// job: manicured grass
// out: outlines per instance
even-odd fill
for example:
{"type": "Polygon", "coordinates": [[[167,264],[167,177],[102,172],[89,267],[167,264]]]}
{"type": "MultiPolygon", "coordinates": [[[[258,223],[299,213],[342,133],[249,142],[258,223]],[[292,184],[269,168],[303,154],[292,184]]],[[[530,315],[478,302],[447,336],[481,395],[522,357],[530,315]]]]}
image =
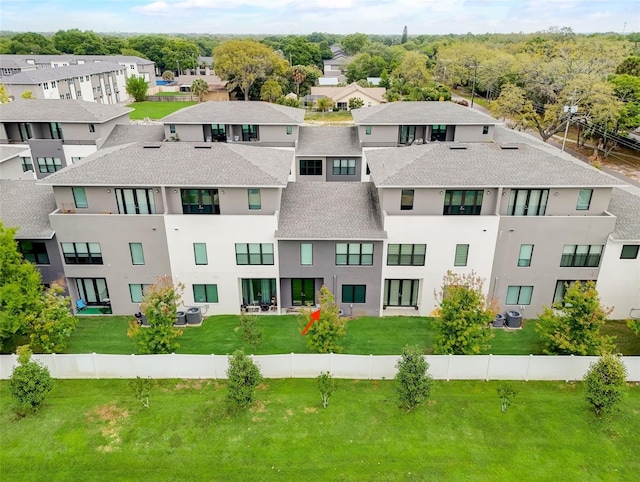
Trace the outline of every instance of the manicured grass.
{"type": "Polygon", "coordinates": [[[248,411],[232,414],[227,410],[225,382],[210,380],[166,380],[157,382],[146,410],[133,398],[125,380],[59,380],[39,413],[19,419],[12,412],[7,382],[0,383],[0,419],[2,480],[19,481],[117,480],[122,481],[228,480],[385,481],[452,480],[504,481],[551,480],[575,481],[602,480],[637,480],[640,467],[637,451],[640,437],[640,386],[632,387],[620,413],[606,419],[596,418],[585,403],[581,385],[545,382],[514,383],[519,392],[508,412],[501,414],[494,382],[437,382],[430,403],[408,412],[397,407],[394,382],[340,380],[328,408],[323,410],[314,380],[267,380],[257,394],[257,401],[248,411]]]}
{"type": "Polygon", "coordinates": [[[312,121],[330,123],[335,122],[348,123],[353,123],[353,117],[349,111],[330,111],[323,113],[319,111],[315,111],[307,110],[304,121],[312,121]]]}
{"type": "Polygon", "coordinates": [[[160,119],[180,109],[197,104],[197,102],[138,102],[127,105],[135,110],[130,113],[130,119],[137,120],[147,118],[154,119],[160,119]]]}
{"type": "Polygon", "coordinates": [[[153,95],[163,97],[168,96],[166,97],[175,96],[188,96],[192,95],[190,93],[180,92],[160,92],[153,95]]]}

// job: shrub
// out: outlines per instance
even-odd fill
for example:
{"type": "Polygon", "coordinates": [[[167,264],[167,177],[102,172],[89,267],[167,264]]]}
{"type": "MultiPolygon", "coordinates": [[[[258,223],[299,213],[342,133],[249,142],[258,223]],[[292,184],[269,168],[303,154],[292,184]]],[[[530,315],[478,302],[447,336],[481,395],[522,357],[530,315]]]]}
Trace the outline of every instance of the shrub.
{"type": "Polygon", "coordinates": [[[228,381],[228,392],[227,399],[234,408],[246,408],[253,402],[255,389],[262,380],[262,376],[258,367],[250,358],[246,356],[242,350],[237,350],[229,358],[229,367],[227,371],[228,381]]]}
{"type": "MultiPolygon", "coordinates": [[[[314,322],[310,327],[305,336],[307,344],[311,351],[318,353],[339,353],[342,349],[341,343],[346,334],[346,325],[344,320],[339,317],[339,308],[335,303],[333,295],[326,286],[322,286],[317,295],[318,302],[320,306],[320,313],[319,320],[314,322]]],[[[302,315],[301,330],[308,325],[311,319],[312,310],[304,310],[302,315]]]]}
{"type": "Polygon", "coordinates": [[[330,396],[332,395],[335,390],[335,381],[332,377],[331,372],[321,372],[321,374],[316,378],[321,397],[323,408],[326,408],[328,405],[330,396]]]}
{"type": "Polygon", "coordinates": [[[422,352],[418,346],[406,346],[402,352],[401,358],[396,365],[398,371],[396,375],[396,388],[398,395],[400,405],[410,411],[417,405],[429,398],[432,389],[433,381],[432,377],[428,373],[429,364],[425,360],[422,352]]]}
{"type": "Polygon", "coordinates": [[[598,415],[613,412],[623,399],[627,392],[626,379],[627,374],[625,365],[618,356],[607,353],[601,356],[599,360],[591,365],[584,378],[586,393],[586,399],[593,407],[595,414],[598,415]]]}
{"type": "Polygon", "coordinates": [[[496,391],[501,402],[501,411],[506,412],[512,401],[518,392],[512,384],[505,382],[501,382],[498,386],[496,391]]]}
{"type": "Polygon", "coordinates": [[[240,327],[242,334],[242,338],[255,349],[261,348],[262,342],[263,332],[257,325],[258,317],[247,313],[246,311],[242,311],[240,318],[240,327]]]}
{"type": "Polygon", "coordinates": [[[153,380],[149,378],[143,378],[137,377],[129,382],[129,385],[134,395],[135,399],[142,403],[145,408],[149,408],[149,400],[151,387],[153,386],[153,380]]]}
{"type": "Polygon", "coordinates": [[[31,351],[28,346],[23,346],[18,348],[17,352],[19,365],[15,367],[9,381],[9,389],[11,395],[17,403],[19,412],[23,413],[29,410],[37,410],[53,387],[53,381],[47,368],[42,366],[38,363],[31,360],[31,351]]]}

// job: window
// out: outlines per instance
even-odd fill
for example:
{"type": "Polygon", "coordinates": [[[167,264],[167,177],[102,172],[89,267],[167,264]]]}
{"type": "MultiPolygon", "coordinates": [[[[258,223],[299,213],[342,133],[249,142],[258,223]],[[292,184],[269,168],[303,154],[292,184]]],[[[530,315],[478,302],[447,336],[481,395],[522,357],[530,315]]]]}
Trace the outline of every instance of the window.
{"type": "Polygon", "coordinates": [[[336,265],[373,265],[373,243],[336,243],[336,259],[335,261],[336,265]]]}
{"type": "Polygon", "coordinates": [[[93,124],[89,124],[89,131],[90,133],[94,133],[95,131],[95,125],[93,124]]]}
{"type": "Polygon", "coordinates": [[[300,243],[300,264],[305,266],[309,265],[313,265],[313,245],[310,243],[300,243]]]}
{"type": "Polygon", "coordinates": [[[152,189],[115,189],[118,210],[119,214],[128,214],[132,215],[139,214],[156,214],[154,197],[152,189]]]}
{"type": "Polygon", "coordinates": [[[593,192],[593,189],[581,189],[578,196],[578,202],[577,200],[576,210],[587,210],[589,209],[592,196],[593,192]]]}
{"type": "Polygon", "coordinates": [[[62,168],[61,158],[39,157],[37,158],[39,173],[51,173],[56,172],[62,168]]]}
{"type": "Polygon", "coordinates": [[[49,87],[47,82],[46,81],[43,85],[44,90],[48,90],[49,87]]]}
{"type": "Polygon", "coordinates": [[[287,135],[291,135],[292,133],[292,126],[286,126],[286,133],[287,135]]]}
{"type": "Polygon", "coordinates": [[[419,280],[407,279],[409,280],[403,280],[395,279],[391,280],[387,279],[385,281],[383,305],[388,306],[417,306],[418,300],[419,280]]]}
{"type": "Polygon", "coordinates": [[[144,265],[145,263],[142,243],[129,243],[132,263],[134,265],[144,265]]]}
{"type": "Polygon", "coordinates": [[[366,303],[366,285],[342,285],[342,303],[366,303]]]}
{"type": "Polygon", "coordinates": [[[274,265],[273,243],[236,243],[235,245],[237,265],[274,265]]]}
{"type": "Polygon", "coordinates": [[[531,286],[509,286],[507,292],[505,303],[507,305],[529,305],[531,302],[533,287],[531,286]]]}
{"type": "Polygon", "coordinates": [[[404,126],[404,125],[400,127],[400,139],[399,144],[405,145],[414,143],[416,132],[416,126],[404,126]]]}
{"type": "Polygon", "coordinates": [[[563,267],[598,267],[599,265],[603,247],[602,245],[565,245],[563,249],[560,266],[563,267]]]}
{"type": "Polygon", "coordinates": [[[52,88],[56,87],[56,81],[51,81],[51,86],[52,88]]]}
{"type": "Polygon", "coordinates": [[[261,210],[261,194],[260,189],[248,189],[248,206],[249,210],[261,210]]]}
{"type": "Polygon", "coordinates": [[[565,293],[567,288],[571,286],[577,282],[579,282],[583,285],[590,280],[557,280],[556,286],[554,294],[553,303],[562,303],[564,299],[565,293]]]}
{"type": "Polygon", "coordinates": [[[194,284],[193,287],[194,303],[218,303],[218,292],[216,284],[194,284]]]}
{"type": "Polygon", "coordinates": [[[61,124],[57,122],[50,122],[49,125],[52,140],[53,139],[58,139],[63,140],[63,136],[61,124]]]}
{"type": "Polygon", "coordinates": [[[371,135],[372,130],[372,126],[365,126],[365,135],[371,135]]]}
{"type": "Polygon", "coordinates": [[[431,137],[431,141],[446,141],[446,125],[434,125],[432,126],[431,137]]]}
{"type": "Polygon", "coordinates": [[[447,190],[445,193],[443,215],[480,215],[481,211],[484,190],[469,190],[465,191],[461,190],[447,190]]]}
{"type": "Polygon", "coordinates": [[[355,159],[334,159],[333,162],[333,172],[332,170],[333,175],[355,175],[356,171],[356,163],[355,159]]]}
{"type": "Polygon", "coordinates": [[[637,259],[640,247],[640,245],[623,245],[621,252],[620,259],[637,259]]]}
{"type": "Polygon", "coordinates": [[[259,303],[268,303],[273,299],[277,299],[276,284],[276,279],[270,278],[272,279],[241,279],[242,293],[242,299],[244,305],[259,303]]]}
{"type": "Polygon", "coordinates": [[[21,139],[22,142],[26,142],[33,137],[32,125],[29,123],[18,123],[18,127],[21,139]]]}
{"type": "Polygon", "coordinates": [[[218,189],[181,189],[183,214],[220,214],[218,189]]]}
{"type": "Polygon", "coordinates": [[[72,190],[75,206],[77,208],[88,208],[88,204],[85,189],[84,187],[73,187],[72,190]]]}
{"type": "Polygon", "coordinates": [[[545,215],[549,192],[549,189],[537,189],[531,190],[513,189],[511,191],[508,208],[508,215],[523,216],[543,216],[545,215]]]}
{"type": "Polygon", "coordinates": [[[84,158],[81,157],[71,157],[71,161],[73,165],[74,164],[78,162],[84,158]]]}
{"type": "Polygon", "coordinates": [[[463,266],[467,266],[469,246],[468,244],[457,244],[455,254],[454,261],[454,265],[459,267],[463,266]]]}
{"type": "Polygon", "coordinates": [[[33,168],[33,162],[31,157],[22,157],[22,166],[23,172],[31,171],[35,170],[33,168]]]}
{"type": "Polygon", "coordinates": [[[489,126],[488,125],[484,125],[483,128],[482,134],[484,135],[488,134],[489,130],[489,126]]]}
{"type": "Polygon", "coordinates": [[[426,244],[389,244],[388,246],[387,265],[392,266],[402,265],[403,266],[425,266],[426,244]]]}
{"type": "Polygon", "coordinates": [[[150,284],[129,284],[130,295],[132,303],[142,303],[144,296],[144,292],[149,288],[150,284]]]}
{"type": "Polygon", "coordinates": [[[50,264],[45,242],[19,241],[18,246],[19,250],[22,254],[24,259],[32,263],[40,265],[46,265],[50,264]]]}
{"type": "Polygon", "coordinates": [[[414,190],[401,190],[401,199],[400,210],[413,210],[414,194],[414,190]]]}
{"type": "Polygon", "coordinates": [[[170,132],[171,134],[175,134],[176,132],[176,128],[175,124],[170,124],[169,126],[170,132]]]}
{"type": "Polygon", "coordinates": [[[76,278],[76,285],[79,298],[85,300],[88,305],[101,305],[105,303],[105,300],[109,300],[109,295],[105,278],[76,278]]]}
{"type": "Polygon", "coordinates": [[[243,124],[242,127],[242,140],[246,142],[249,141],[254,140],[258,140],[258,126],[256,125],[249,125],[243,124]]]}
{"type": "Polygon", "coordinates": [[[300,175],[322,175],[322,160],[306,160],[302,159],[304,160],[300,160],[300,175]]]}
{"type": "Polygon", "coordinates": [[[522,244],[520,248],[517,266],[520,267],[530,267],[534,245],[530,244],[522,244]]]}
{"type": "Polygon", "coordinates": [[[211,124],[212,139],[215,141],[221,142],[225,142],[227,141],[226,132],[226,128],[225,124],[211,124]]]}
{"type": "Polygon", "coordinates": [[[207,265],[208,263],[206,243],[193,243],[195,262],[196,265],[207,265]]]}
{"type": "Polygon", "coordinates": [[[81,242],[73,243],[63,242],[61,245],[65,262],[67,264],[103,264],[103,261],[100,244],[98,243],[91,243],[81,242]]]}

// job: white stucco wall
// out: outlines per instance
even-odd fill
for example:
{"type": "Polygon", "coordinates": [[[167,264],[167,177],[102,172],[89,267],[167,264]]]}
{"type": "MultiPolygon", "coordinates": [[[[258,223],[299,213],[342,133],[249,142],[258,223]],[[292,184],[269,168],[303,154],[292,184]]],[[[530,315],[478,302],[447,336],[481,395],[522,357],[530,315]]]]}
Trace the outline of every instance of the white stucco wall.
{"type": "Polygon", "coordinates": [[[597,287],[603,306],[613,308],[613,312],[608,316],[612,319],[625,319],[629,317],[631,308],[640,308],[640,256],[635,259],[619,259],[623,244],[640,244],[640,240],[634,243],[630,242],[623,243],[609,240],[606,245],[604,253],[602,257],[600,270],[597,282],[597,287]]]}

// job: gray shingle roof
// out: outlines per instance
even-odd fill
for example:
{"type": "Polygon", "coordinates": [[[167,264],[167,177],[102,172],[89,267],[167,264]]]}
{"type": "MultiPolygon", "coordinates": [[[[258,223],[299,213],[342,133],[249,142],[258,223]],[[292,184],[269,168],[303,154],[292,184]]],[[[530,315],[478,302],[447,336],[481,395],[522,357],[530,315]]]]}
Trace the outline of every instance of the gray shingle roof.
{"type": "Polygon", "coordinates": [[[305,110],[270,103],[253,101],[239,101],[217,102],[211,101],[197,104],[180,110],[163,118],[162,122],[166,124],[199,124],[204,123],[247,124],[266,125],[270,124],[283,125],[302,124],[305,114],[305,110]]]}
{"type": "Polygon", "coordinates": [[[54,81],[82,76],[115,71],[122,70],[124,67],[117,63],[111,62],[98,62],[96,63],[88,63],[77,65],[73,65],[25,71],[11,75],[2,77],[2,83],[9,85],[30,85],[39,84],[45,82],[54,81]]]}
{"type": "MultiPolygon", "coordinates": [[[[51,54],[36,55],[32,54],[2,54],[0,57],[0,65],[6,61],[22,61],[26,63],[27,59],[32,60],[37,64],[64,62],[75,64],[80,60],[95,62],[98,61],[104,62],[127,63],[135,63],[141,65],[153,64],[153,61],[136,56],[116,55],[97,55],[51,54]]],[[[30,66],[35,64],[26,64],[30,66]]]]}
{"type": "Polygon", "coordinates": [[[372,183],[329,182],[300,182],[289,183],[283,194],[278,228],[276,238],[293,239],[385,239],[386,234],[382,226],[382,219],[377,192],[372,183]]]}
{"type": "Polygon", "coordinates": [[[356,125],[423,125],[446,124],[469,125],[490,125],[499,123],[496,119],[475,110],[450,102],[424,101],[426,102],[394,102],[351,110],[352,115],[356,125]]]}
{"type": "Polygon", "coordinates": [[[102,123],[118,117],[126,115],[134,109],[115,105],[103,104],[78,100],[46,99],[20,99],[12,102],[0,105],[0,122],[54,122],[77,123],[102,123]]]}
{"type": "Polygon", "coordinates": [[[156,124],[148,125],[140,125],[123,124],[116,125],[101,148],[106,148],[130,143],[139,142],[147,143],[156,142],[162,142],[165,137],[163,125],[156,124]]]}
{"type": "Polygon", "coordinates": [[[298,143],[296,154],[298,156],[361,156],[362,154],[358,137],[357,127],[353,126],[343,127],[306,126],[300,128],[298,143]]]}
{"type": "Polygon", "coordinates": [[[133,143],[102,149],[78,162],[46,177],[40,182],[45,184],[79,186],[99,185],[108,186],[186,186],[195,187],[228,186],[269,187],[286,185],[293,160],[293,151],[289,150],[221,143],[162,142],[153,145],[160,147],[147,147],[142,143],[133,143]],[[207,146],[202,149],[195,146],[207,146]]]}
{"type": "Polygon", "coordinates": [[[0,162],[11,159],[15,157],[24,153],[28,157],[30,157],[30,151],[29,147],[22,147],[14,146],[0,145],[0,162]]]}
{"type": "Polygon", "coordinates": [[[518,149],[503,149],[498,143],[472,143],[466,144],[438,143],[400,148],[365,150],[365,156],[370,168],[372,179],[378,187],[501,187],[569,186],[587,187],[624,185],[624,183],[564,153],[552,152],[522,143],[511,145],[518,149]],[[450,147],[466,147],[456,149],[450,147]]]}
{"type": "Polygon", "coordinates": [[[614,232],[611,234],[613,239],[624,241],[640,241],[640,189],[631,187],[626,187],[622,189],[614,187],[609,207],[609,212],[617,217],[614,232]]]}
{"type": "Polygon", "coordinates": [[[6,227],[19,227],[15,238],[22,239],[51,239],[55,233],[50,227],[48,215],[56,209],[55,199],[52,187],[36,184],[36,180],[0,180],[0,218],[6,227]]]}

